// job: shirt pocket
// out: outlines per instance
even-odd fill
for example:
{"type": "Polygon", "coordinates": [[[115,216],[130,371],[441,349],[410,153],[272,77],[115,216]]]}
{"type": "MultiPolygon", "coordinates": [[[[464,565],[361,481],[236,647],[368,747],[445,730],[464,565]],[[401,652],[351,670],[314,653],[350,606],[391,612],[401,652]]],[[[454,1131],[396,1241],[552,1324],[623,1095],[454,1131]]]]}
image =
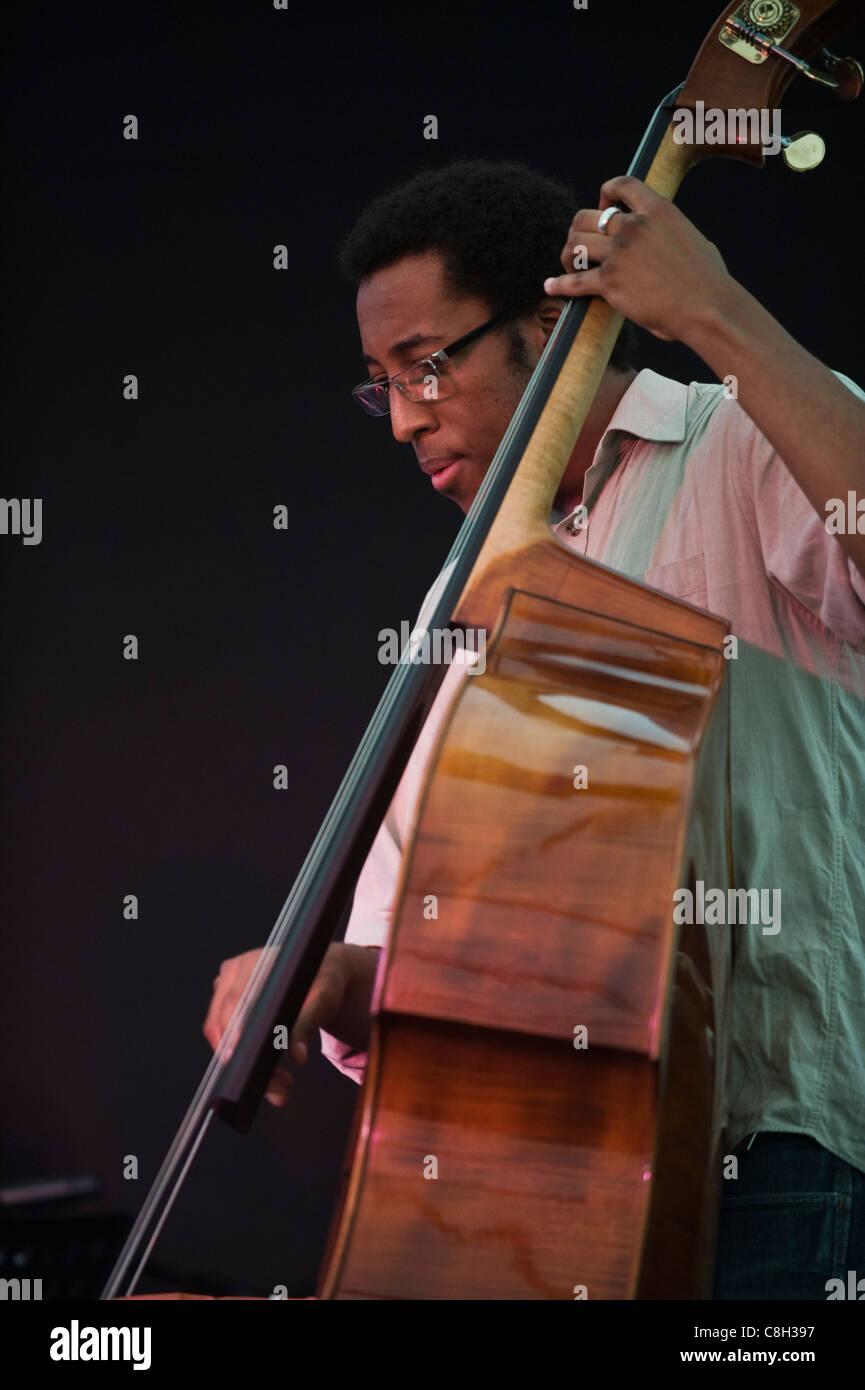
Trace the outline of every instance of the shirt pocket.
{"type": "Polygon", "coordinates": [[[704,608],[708,606],[705,555],[701,552],[651,567],[644,574],[643,581],[647,584],[677,598],[687,601],[697,607],[704,608]]]}

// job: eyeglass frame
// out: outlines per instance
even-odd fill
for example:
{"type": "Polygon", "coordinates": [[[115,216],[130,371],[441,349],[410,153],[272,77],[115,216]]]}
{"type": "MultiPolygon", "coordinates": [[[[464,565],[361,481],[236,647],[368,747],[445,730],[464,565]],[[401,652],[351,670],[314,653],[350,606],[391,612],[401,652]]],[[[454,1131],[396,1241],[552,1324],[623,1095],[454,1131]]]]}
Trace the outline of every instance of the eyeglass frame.
{"type": "Polygon", "coordinates": [[[366,413],[379,416],[390,414],[390,388],[394,384],[405,399],[410,399],[399,384],[399,378],[417,370],[420,366],[429,364],[438,380],[439,368],[457,353],[484,334],[502,326],[513,319],[513,314],[496,316],[479,327],[426,357],[419,359],[397,373],[383,381],[369,378],[353,388],[352,396],[366,413]],[[359,393],[371,385],[388,388],[387,410],[379,412],[369,411],[359,393]]]}

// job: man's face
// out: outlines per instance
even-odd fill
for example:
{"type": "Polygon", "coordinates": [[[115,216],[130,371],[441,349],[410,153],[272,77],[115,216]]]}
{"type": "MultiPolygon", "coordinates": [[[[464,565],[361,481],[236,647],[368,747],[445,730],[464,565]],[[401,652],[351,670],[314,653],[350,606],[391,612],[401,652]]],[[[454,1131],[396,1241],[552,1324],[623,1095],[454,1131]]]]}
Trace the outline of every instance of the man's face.
{"type": "MultiPolygon", "coordinates": [[[[468,510],[522,394],[530,372],[510,364],[508,325],[482,336],[444,365],[440,399],[409,401],[394,388],[389,392],[392,430],[396,439],[413,446],[418,462],[436,490],[456,501],[464,512],[468,510]]],[[[447,282],[440,253],[432,251],[410,256],[369,276],[359,287],[357,310],[363,352],[370,378],[389,377],[478,327],[493,316],[493,310],[483,298],[455,292],[447,282]]],[[[519,320],[533,367],[545,342],[542,327],[519,320]]]]}

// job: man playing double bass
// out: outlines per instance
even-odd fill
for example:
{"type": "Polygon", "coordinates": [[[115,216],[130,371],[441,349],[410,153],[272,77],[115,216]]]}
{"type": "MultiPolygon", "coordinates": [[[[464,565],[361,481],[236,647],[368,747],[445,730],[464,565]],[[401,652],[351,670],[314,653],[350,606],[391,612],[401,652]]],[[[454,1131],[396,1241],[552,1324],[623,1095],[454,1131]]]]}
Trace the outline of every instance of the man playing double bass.
{"type": "MultiPolygon", "coordinates": [[[[865,392],[808,354],[728,272],[717,250],[673,204],[631,177],[613,178],[601,188],[600,208],[573,212],[569,189],[520,165],[469,159],[418,176],[370,204],[342,247],[342,265],[357,285],[357,316],[369,378],[354,393],[369,414],[389,413],[395,439],[410,445],[433,488],[467,512],[566,299],[597,295],[657,337],[686,343],[726,385],[681,383],[632,366],[626,322],[561,482],[555,533],[571,549],[728,619],[738,650],[729,663],[735,886],[766,891],[781,910],[763,922],[734,926],[730,1108],[726,1148],[738,1158],[738,1178],[725,1184],[714,1289],[717,1299],[826,1299],[828,1281],[865,1268],[865,724],[865,521],[857,531],[855,499],[865,499],[865,392]],[[832,499],[854,499],[841,530],[832,499]]],[[[358,881],[345,942],[331,945],[293,1032],[289,1059],[301,1064],[318,1028],[325,1054],[353,1079],[362,1080],[371,990],[387,932],[400,863],[447,685],[436,702],[358,881]]],[[[258,955],[253,950],[222,964],[203,1030],[216,1048],[258,955]]],[[[292,1077],[284,1066],[275,1073],[267,1097],[283,1105],[292,1077]]]]}

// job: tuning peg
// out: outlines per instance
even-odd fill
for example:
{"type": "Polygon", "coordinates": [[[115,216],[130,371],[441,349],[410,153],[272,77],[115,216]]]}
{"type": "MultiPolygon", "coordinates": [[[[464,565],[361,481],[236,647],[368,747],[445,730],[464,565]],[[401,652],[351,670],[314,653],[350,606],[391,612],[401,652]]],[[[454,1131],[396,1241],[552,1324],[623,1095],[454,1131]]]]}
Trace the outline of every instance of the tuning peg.
{"type": "Polygon", "coordinates": [[[804,131],[790,137],[781,137],[783,157],[787,166],[797,172],[803,172],[816,168],[822,161],[826,152],[826,144],[816,132],[804,131]]]}
{"type": "Polygon", "coordinates": [[[838,83],[835,94],[838,99],[848,101],[858,98],[862,90],[864,77],[862,65],[856,60],[851,57],[839,58],[824,49],[823,56],[828,70],[838,83]]]}

